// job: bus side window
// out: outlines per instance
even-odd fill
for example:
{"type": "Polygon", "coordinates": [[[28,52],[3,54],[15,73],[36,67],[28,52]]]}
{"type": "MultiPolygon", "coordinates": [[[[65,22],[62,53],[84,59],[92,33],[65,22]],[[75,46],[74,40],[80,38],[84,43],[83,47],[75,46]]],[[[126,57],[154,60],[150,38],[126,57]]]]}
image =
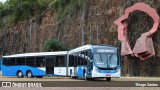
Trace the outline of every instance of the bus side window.
{"type": "Polygon", "coordinates": [[[16,58],[16,65],[25,65],[25,58],[16,58]]]}
{"type": "Polygon", "coordinates": [[[77,67],[77,55],[75,54],[73,55],[74,59],[74,67],[77,67]]]}
{"type": "Polygon", "coordinates": [[[56,65],[54,66],[64,67],[65,65],[65,59],[64,61],[65,57],[66,56],[56,56],[56,65]]]}
{"type": "Polygon", "coordinates": [[[2,63],[3,65],[7,65],[7,58],[3,58],[2,63]]]}
{"type": "Polygon", "coordinates": [[[8,59],[8,61],[7,65],[15,65],[15,58],[12,58],[8,59]]]}
{"type": "Polygon", "coordinates": [[[34,68],[35,62],[34,57],[28,57],[30,58],[26,58],[26,65],[31,66],[33,66],[34,68]]]}
{"type": "Polygon", "coordinates": [[[12,66],[10,65],[15,65],[15,58],[6,58],[4,59],[2,64],[5,65],[12,66]]]}
{"type": "Polygon", "coordinates": [[[87,65],[87,58],[88,60],[87,55],[89,53],[85,52],[84,57],[84,65],[87,65]]]}
{"type": "Polygon", "coordinates": [[[43,57],[36,57],[36,67],[44,67],[45,65],[45,58],[43,57]]]}
{"type": "Polygon", "coordinates": [[[93,55],[90,49],[89,51],[88,49],[87,54],[88,59],[90,62],[93,58],[93,55]]]}
{"type": "Polygon", "coordinates": [[[74,56],[73,55],[69,55],[69,65],[70,67],[74,66],[74,56]]]}
{"type": "Polygon", "coordinates": [[[85,52],[81,52],[81,65],[85,65],[85,52]]]}
{"type": "Polygon", "coordinates": [[[82,55],[80,53],[77,55],[78,65],[82,65],[82,61],[83,63],[82,59],[82,55]]]}
{"type": "Polygon", "coordinates": [[[84,57],[84,54],[82,54],[81,57],[81,65],[84,65],[84,59],[85,61],[84,57]]]}

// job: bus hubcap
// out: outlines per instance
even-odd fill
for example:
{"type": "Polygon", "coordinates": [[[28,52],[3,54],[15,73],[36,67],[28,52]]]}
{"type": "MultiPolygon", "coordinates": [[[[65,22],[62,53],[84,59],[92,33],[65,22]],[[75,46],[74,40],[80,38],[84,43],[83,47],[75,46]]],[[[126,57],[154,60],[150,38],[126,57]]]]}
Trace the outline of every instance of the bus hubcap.
{"type": "Polygon", "coordinates": [[[18,75],[20,77],[22,77],[22,72],[19,72],[18,75]]]}
{"type": "Polygon", "coordinates": [[[30,72],[28,73],[28,77],[31,77],[32,76],[30,72]]]}
{"type": "Polygon", "coordinates": [[[84,77],[85,81],[87,79],[86,75],[87,76],[85,72],[84,77]]]}

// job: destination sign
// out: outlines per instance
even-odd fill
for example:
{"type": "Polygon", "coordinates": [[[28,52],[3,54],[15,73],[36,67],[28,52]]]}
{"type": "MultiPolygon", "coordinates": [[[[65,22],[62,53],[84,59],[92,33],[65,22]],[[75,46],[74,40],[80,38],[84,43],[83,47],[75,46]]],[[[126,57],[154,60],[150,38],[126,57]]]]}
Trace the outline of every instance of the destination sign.
{"type": "Polygon", "coordinates": [[[97,47],[95,50],[94,48],[94,53],[117,53],[117,50],[115,49],[113,49],[101,48],[98,49],[97,47]]]}
{"type": "Polygon", "coordinates": [[[110,50],[102,49],[97,49],[97,52],[102,52],[100,53],[109,52],[114,53],[114,50],[110,50]]]}

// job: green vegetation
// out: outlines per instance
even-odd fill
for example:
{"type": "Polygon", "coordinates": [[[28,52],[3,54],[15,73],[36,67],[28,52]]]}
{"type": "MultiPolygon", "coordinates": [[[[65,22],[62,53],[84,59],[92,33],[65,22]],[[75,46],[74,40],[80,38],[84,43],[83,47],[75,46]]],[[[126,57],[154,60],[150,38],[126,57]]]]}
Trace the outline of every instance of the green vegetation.
{"type": "Polygon", "coordinates": [[[66,17],[70,17],[69,18],[75,15],[77,15],[75,14],[79,12],[78,11],[82,12],[85,8],[85,5],[87,0],[53,0],[49,5],[49,7],[53,8],[57,13],[57,18],[59,22],[63,21],[66,17]]]}
{"type": "Polygon", "coordinates": [[[7,1],[3,4],[4,3],[0,3],[0,22],[1,20],[0,25],[1,27],[8,26],[12,24],[16,24],[17,22],[27,20],[31,18],[32,17],[36,16],[40,16],[41,13],[47,8],[49,8],[45,5],[48,2],[44,0],[9,0],[7,1]],[[46,3],[44,3],[45,1],[46,3]],[[43,6],[42,4],[43,2],[43,6]]]}
{"type": "Polygon", "coordinates": [[[61,42],[55,39],[50,39],[48,40],[44,43],[44,50],[48,52],[53,51],[64,51],[69,49],[61,42]]]}
{"type": "Polygon", "coordinates": [[[80,11],[84,10],[85,2],[87,0],[8,0],[4,3],[0,3],[0,27],[3,27],[12,25],[25,20],[28,20],[33,17],[37,18],[41,17],[42,14],[46,9],[51,8],[56,11],[57,17],[58,17],[57,20],[61,22],[62,21],[67,17],[70,17],[77,13],[78,9],[80,11]]]}

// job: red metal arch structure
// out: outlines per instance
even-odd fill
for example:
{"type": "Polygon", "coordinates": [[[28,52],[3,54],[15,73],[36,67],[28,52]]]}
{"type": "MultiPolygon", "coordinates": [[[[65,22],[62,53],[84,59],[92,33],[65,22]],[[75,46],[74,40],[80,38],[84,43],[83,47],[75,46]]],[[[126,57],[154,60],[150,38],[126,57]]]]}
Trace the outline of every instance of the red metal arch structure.
{"type": "Polygon", "coordinates": [[[113,22],[117,25],[118,25],[118,39],[122,42],[121,45],[121,55],[125,56],[126,55],[130,55],[138,57],[142,60],[145,60],[149,58],[154,55],[155,55],[155,54],[152,38],[154,34],[157,30],[159,25],[160,19],[160,18],[155,9],[151,8],[149,5],[139,2],[141,3],[137,3],[130,7],[129,7],[125,10],[125,14],[113,22]],[[154,22],[153,26],[150,31],[149,31],[145,33],[141,34],[141,37],[137,39],[137,40],[133,49],[133,52],[131,49],[127,36],[127,31],[128,27],[127,29],[128,24],[127,19],[130,13],[136,10],[139,10],[144,12],[148,14],[152,18],[154,22]]]}

